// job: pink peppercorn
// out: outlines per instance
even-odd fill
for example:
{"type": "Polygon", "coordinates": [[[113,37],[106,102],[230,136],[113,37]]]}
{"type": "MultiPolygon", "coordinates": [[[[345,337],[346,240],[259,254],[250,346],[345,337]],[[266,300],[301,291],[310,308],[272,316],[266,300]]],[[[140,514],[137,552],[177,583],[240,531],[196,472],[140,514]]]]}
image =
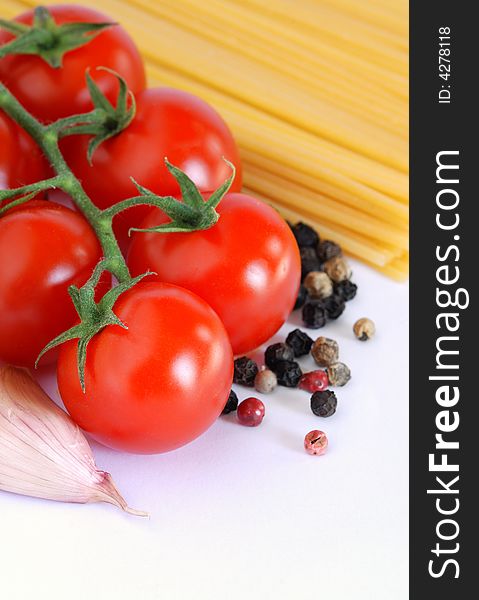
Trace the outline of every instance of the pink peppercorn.
{"type": "Polygon", "coordinates": [[[313,430],[306,435],[304,441],[304,446],[307,453],[313,455],[321,455],[325,453],[327,449],[328,444],[328,440],[326,434],[319,430],[313,430]]]}
{"type": "Polygon", "coordinates": [[[329,380],[326,371],[320,370],[316,370],[311,372],[305,373],[301,378],[299,382],[299,388],[307,391],[311,393],[318,391],[323,391],[327,389],[329,385],[329,380]]]}
{"type": "Polygon", "coordinates": [[[252,397],[242,400],[237,409],[237,417],[240,424],[251,427],[255,427],[261,424],[265,414],[265,406],[259,399],[252,397]]]}

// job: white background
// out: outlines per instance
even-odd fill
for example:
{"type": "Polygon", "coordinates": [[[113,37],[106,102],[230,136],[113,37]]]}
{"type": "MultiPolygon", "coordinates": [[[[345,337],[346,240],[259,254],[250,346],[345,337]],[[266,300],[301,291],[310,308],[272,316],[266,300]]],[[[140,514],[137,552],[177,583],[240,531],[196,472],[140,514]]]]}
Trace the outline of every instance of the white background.
{"type": "MultiPolygon", "coordinates": [[[[117,453],[93,443],[98,466],[110,472],[131,506],[151,512],[150,520],[128,516],[107,505],[66,505],[0,493],[0,598],[7,600],[235,600],[321,598],[332,600],[403,600],[407,599],[408,505],[408,285],[397,284],[356,263],[354,277],[360,291],[339,320],[312,334],[333,337],[340,343],[341,359],[352,368],[353,378],[346,387],[337,389],[338,411],[332,418],[322,419],[311,414],[307,392],[280,389],[265,398],[266,418],[258,429],[237,425],[234,414],[222,418],[202,437],[183,449],[164,455],[144,457],[117,453]],[[307,455],[302,447],[304,435],[316,427],[327,432],[330,442],[328,453],[319,457],[307,455]],[[353,322],[366,315],[377,323],[377,337],[365,344],[355,340],[352,333],[353,322]]],[[[56,389],[52,373],[42,372],[39,381],[52,393],[56,389]]],[[[274,340],[279,341],[298,321],[295,316],[274,340]]],[[[250,390],[238,388],[240,399],[252,394],[250,390]]],[[[302,366],[313,367],[308,358],[302,366]]]]}

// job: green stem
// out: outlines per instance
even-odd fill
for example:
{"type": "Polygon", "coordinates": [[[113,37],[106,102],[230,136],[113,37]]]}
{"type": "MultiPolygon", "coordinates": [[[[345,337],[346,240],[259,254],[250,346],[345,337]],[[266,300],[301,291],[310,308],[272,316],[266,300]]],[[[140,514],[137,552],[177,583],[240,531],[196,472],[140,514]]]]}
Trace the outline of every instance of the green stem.
{"type": "Polygon", "coordinates": [[[49,161],[56,174],[55,181],[58,188],[69,194],[76,205],[84,215],[94,230],[101,244],[106,262],[106,268],[117,278],[120,283],[129,281],[131,278],[126,264],[113,231],[111,218],[96,207],[85,192],[80,182],[75,176],[65,161],[59,149],[59,131],[55,127],[43,125],[25,110],[22,106],[4,85],[0,81],[0,107],[29,134],[37,143],[49,161]]]}
{"type": "Polygon", "coordinates": [[[63,135],[69,133],[66,130],[71,127],[78,126],[79,121],[80,122],[86,125],[96,123],[98,122],[98,116],[99,112],[96,108],[91,111],[80,115],[73,115],[68,117],[62,118],[48,125],[47,128],[50,131],[57,132],[61,138],[63,135]]]}
{"type": "Polygon", "coordinates": [[[0,218],[7,212],[14,208],[23,204],[33,199],[37,192],[33,191],[35,192],[28,193],[28,194],[10,202],[0,208],[0,218]]]}
{"type": "Polygon", "coordinates": [[[56,176],[51,178],[17,188],[12,189],[0,190],[0,201],[7,199],[18,197],[26,194],[35,193],[48,189],[54,189],[58,187],[61,182],[62,177],[56,176]]]}
{"type": "Polygon", "coordinates": [[[147,205],[160,208],[168,214],[175,213],[176,218],[180,218],[186,222],[189,220],[194,221],[196,214],[190,207],[185,204],[180,204],[174,197],[159,197],[152,195],[143,195],[135,197],[129,198],[119,202],[106,209],[103,210],[103,215],[108,218],[112,218],[121,212],[134,206],[147,205]]]}

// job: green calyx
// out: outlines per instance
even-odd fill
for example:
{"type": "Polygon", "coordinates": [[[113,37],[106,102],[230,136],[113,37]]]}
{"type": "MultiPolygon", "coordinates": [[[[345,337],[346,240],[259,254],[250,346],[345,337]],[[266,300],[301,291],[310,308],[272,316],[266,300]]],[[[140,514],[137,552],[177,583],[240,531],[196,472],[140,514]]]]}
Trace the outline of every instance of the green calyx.
{"type": "Polygon", "coordinates": [[[35,8],[34,13],[33,25],[29,26],[18,22],[0,19],[0,27],[15,35],[15,39],[0,48],[0,58],[11,54],[24,54],[37,55],[45,61],[53,68],[61,67],[64,54],[88,43],[97,35],[106,28],[116,24],[114,23],[98,23],[76,22],[57,25],[48,9],[42,6],[35,8]]]}
{"type": "Polygon", "coordinates": [[[38,192],[56,188],[61,184],[62,178],[57,176],[36,183],[12,189],[0,190],[0,203],[6,200],[10,200],[12,201],[0,207],[0,217],[9,211],[10,209],[27,202],[34,198],[38,193],[38,192]]]}
{"type": "Polygon", "coordinates": [[[95,300],[95,289],[103,272],[107,269],[108,260],[102,260],[98,264],[89,280],[80,288],[74,285],[69,286],[69,293],[80,319],[80,323],[62,333],[46,345],[40,353],[35,363],[36,367],[45,353],[69,340],[78,339],[77,363],[79,378],[82,390],[85,394],[85,372],[87,347],[92,338],[104,328],[113,325],[128,329],[127,325],[122,322],[113,311],[114,304],[121,294],[131,288],[148,275],[154,274],[150,272],[138,276],[116,286],[109,290],[97,304],[95,300]]]}
{"type": "Polygon", "coordinates": [[[81,135],[85,134],[94,136],[89,140],[87,155],[88,161],[92,165],[92,158],[95,151],[104,141],[120,133],[130,124],[136,113],[136,103],[133,93],[129,90],[125,81],[118,73],[105,67],[97,67],[98,71],[105,71],[118,79],[119,89],[116,106],[109,101],[92,78],[88,70],[86,74],[86,83],[95,109],[89,113],[75,115],[61,119],[50,126],[60,138],[72,135],[81,135]]]}
{"type": "MultiPolygon", "coordinates": [[[[16,207],[29,201],[38,193],[36,192],[32,192],[24,196],[6,204],[6,205],[0,208],[0,218],[5,214],[11,209],[16,207]]],[[[1,202],[1,195],[0,200],[1,202]]]]}
{"type": "MultiPolygon", "coordinates": [[[[181,192],[181,201],[170,196],[164,197],[159,197],[133,180],[144,201],[138,203],[138,198],[132,199],[136,204],[143,203],[158,206],[171,218],[170,222],[148,229],[133,228],[129,231],[146,232],[188,232],[209,229],[218,221],[219,217],[216,208],[231,187],[235,174],[235,168],[233,164],[224,158],[223,159],[232,171],[231,176],[216,190],[210,196],[205,202],[195,183],[181,170],[173,165],[165,158],[166,167],[178,182],[181,192]]],[[[120,207],[121,211],[130,206],[120,207]]],[[[125,204],[129,203],[128,199],[125,204]]]]}

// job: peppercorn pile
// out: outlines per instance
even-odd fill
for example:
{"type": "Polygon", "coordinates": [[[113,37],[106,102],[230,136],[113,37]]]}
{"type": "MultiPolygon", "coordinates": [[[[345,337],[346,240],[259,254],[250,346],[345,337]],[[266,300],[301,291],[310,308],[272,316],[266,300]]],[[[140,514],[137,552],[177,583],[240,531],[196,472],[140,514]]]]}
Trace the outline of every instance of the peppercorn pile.
{"type": "MultiPolygon", "coordinates": [[[[310,393],[310,409],[317,417],[328,418],[336,413],[338,402],[335,392],[329,387],[341,387],[347,384],[351,378],[351,372],[348,366],[339,360],[339,344],[334,340],[323,335],[314,340],[305,332],[297,328],[288,334],[284,341],[270,344],[264,352],[264,365],[258,365],[251,357],[243,356],[236,359],[234,365],[234,383],[251,388],[262,394],[270,394],[278,385],[289,388],[298,388],[310,393]],[[304,373],[300,361],[305,356],[311,356],[319,368],[304,373]]],[[[344,312],[346,303],[355,297],[358,288],[350,279],[352,271],[342,255],[341,247],[329,240],[321,241],[316,231],[302,222],[291,227],[299,247],[302,261],[302,280],[294,310],[302,308],[303,323],[309,328],[316,329],[322,327],[331,319],[337,319],[344,312]]],[[[261,423],[265,414],[265,406],[258,398],[250,397],[238,404],[238,396],[232,391],[222,414],[237,411],[237,419],[243,425],[254,427],[261,423]]],[[[304,447],[309,454],[320,455],[326,451],[328,441],[325,432],[314,430],[305,435],[304,447]]],[[[375,334],[375,325],[370,319],[362,318],[353,325],[353,332],[357,339],[364,342],[375,334]]]]}
{"type": "MultiPolygon", "coordinates": [[[[287,335],[285,341],[272,344],[267,347],[264,354],[264,365],[259,367],[253,359],[243,356],[236,359],[234,365],[234,383],[254,389],[261,394],[270,394],[278,385],[290,388],[298,388],[310,393],[310,409],[315,416],[326,418],[335,414],[338,402],[336,395],[329,387],[345,385],[351,379],[351,372],[347,365],[339,361],[339,345],[335,340],[321,336],[314,340],[305,332],[299,329],[295,329],[287,335]],[[319,368],[315,370],[304,373],[297,359],[311,355],[319,368]]],[[[239,404],[237,394],[232,390],[223,412],[227,414],[236,411],[238,421],[242,426],[255,427],[260,425],[265,415],[265,404],[256,397],[248,397],[239,404]]],[[[311,455],[321,455],[325,453],[328,445],[327,433],[315,429],[306,434],[304,441],[304,450],[311,455]]],[[[357,332],[357,324],[355,324],[354,334],[360,339],[357,332]]]]}
{"type": "Polygon", "coordinates": [[[302,309],[303,322],[307,327],[315,329],[323,327],[328,320],[340,318],[345,309],[346,303],[354,298],[357,292],[357,285],[351,281],[352,270],[343,255],[341,247],[333,241],[327,240],[321,241],[316,231],[306,224],[300,222],[290,226],[300,249],[301,263],[301,276],[302,282],[295,305],[294,310],[302,309]]]}

